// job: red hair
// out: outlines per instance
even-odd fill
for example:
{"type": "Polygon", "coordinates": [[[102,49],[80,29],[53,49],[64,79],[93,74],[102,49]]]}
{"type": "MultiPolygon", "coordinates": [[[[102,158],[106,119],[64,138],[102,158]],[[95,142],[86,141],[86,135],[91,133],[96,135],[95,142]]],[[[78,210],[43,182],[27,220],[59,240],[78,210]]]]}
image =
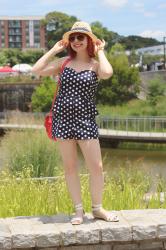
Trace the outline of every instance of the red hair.
{"type": "MultiPolygon", "coordinates": [[[[89,57],[95,57],[95,47],[91,38],[87,35],[86,34],[87,40],[87,50],[89,57]]],[[[70,42],[69,43],[69,44],[67,48],[68,53],[71,58],[74,58],[76,56],[77,52],[72,49],[70,42]]]]}

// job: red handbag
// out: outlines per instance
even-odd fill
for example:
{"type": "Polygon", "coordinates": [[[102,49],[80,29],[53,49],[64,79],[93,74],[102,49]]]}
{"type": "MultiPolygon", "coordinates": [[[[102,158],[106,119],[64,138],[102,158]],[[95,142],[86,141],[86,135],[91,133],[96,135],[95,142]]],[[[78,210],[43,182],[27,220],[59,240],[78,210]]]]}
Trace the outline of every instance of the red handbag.
{"type": "MultiPolygon", "coordinates": [[[[57,84],[55,92],[54,97],[52,104],[52,106],[49,113],[46,115],[44,124],[46,131],[46,132],[49,138],[55,141],[56,141],[56,137],[52,137],[52,118],[53,116],[52,111],[56,98],[59,87],[61,83],[60,81],[60,77],[59,76],[58,84],[57,84]]],[[[71,58],[67,58],[64,62],[61,68],[60,73],[62,73],[64,69],[64,68],[69,61],[71,60],[71,58]]],[[[55,114],[54,112],[54,116],[55,118],[55,114]]]]}

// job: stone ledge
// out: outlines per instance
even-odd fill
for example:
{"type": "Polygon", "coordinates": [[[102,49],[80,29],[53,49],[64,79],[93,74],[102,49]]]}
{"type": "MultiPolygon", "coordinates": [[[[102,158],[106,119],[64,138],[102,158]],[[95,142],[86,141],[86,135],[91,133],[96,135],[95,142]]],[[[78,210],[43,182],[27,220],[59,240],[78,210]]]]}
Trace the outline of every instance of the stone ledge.
{"type": "Polygon", "coordinates": [[[68,216],[64,214],[60,214],[53,216],[22,216],[11,218],[0,218],[0,250],[19,249],[40,249],[57,250],[61,249],[76,250],[79,245],[81,250],[86,248],[86,250],[95,249],[113,250],[128,249],[126,250],[135,249],[166,249],[166,209],[148,209],[146,210],[123,210],[116,212],[118,214],[120,221],[118,222],[106,222],[102,220],[94,220],[91,214],[86,213],[85,216],[84,224],[75,226],[70,223],[71,216],[68,216]]]}

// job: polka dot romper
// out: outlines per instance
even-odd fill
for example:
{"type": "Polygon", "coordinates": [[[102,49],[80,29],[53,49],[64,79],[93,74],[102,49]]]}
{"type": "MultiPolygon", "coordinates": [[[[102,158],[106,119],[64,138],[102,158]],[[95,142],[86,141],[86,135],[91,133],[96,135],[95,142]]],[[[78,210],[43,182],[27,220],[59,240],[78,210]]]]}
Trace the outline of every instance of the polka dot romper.
{"type": "Polygon", "coordinates": [[[95,71],[91,70],[83,70],[79,72],[75,71],[74,69],[66,66],[61,74],[61,84],[54,104],[53,109],[52,136],[57,138],[66,139],[74,139],[78,140],[85,139],[94,139],[98,138],[98,127],[95,120],[96,115],[98,115],[94,100],[98,85],[98,81],[97,76],[95,71]]]}

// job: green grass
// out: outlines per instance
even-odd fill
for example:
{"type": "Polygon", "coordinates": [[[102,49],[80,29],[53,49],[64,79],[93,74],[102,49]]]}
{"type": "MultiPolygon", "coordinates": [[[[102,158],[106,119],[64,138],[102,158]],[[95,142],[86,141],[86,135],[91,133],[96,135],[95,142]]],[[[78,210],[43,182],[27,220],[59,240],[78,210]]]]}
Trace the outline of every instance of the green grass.
{"type": "MultiPolygon", "coordinates": [[[[74,211],[72,202],[66,186],[60,155],[56,143],[48,139],[45,131],[28,130],[23,132],[9,132],[4,138],[1,143],[1,151],[4,155],[4,159],[7,159],[0,174],[0,217],[40,215],[53,215],[62,212],[68,214],[74,211]],[[30,177],[37,177],[40,176],[61,176],[54,181],[44,180],[37,180],[30,177]]],[[[163,203],[160,202],[159,197],[154,197],[148,202],[143,199],[145,193],[149,192],[152,185],[152,181],[146,172],[140,171],[137,162],[131,165],[131,162],[125,161],[123,165],[117,167],[117,171],[111,172],[111,174],[105,172],[105,180],[103,196],[103,206],[107,209],[111,210],[157,208],[166,208],[166,201],[163,203]]],[[[80,174],[82,193],[82,198],[85,211],[90,212],[91,210],[91,197],[89,191],[89,175],[84,175],[80,174]]],[[[165,180],[160,177],[156,183],[156,193],[166,192],[166,187],[165,180]]],[[[107,160],[104,157],[103,162],[107,160]]],[[[82,173],[82,169],[78,170],[82,173]]],[[[87,173],[86,169],[83,173],[87,173]]]]}
{"type": "Polygon", "coordinates": [[[166,98],[164,97],[160,97],[157,102],[156,106],[151,105],[147,100],[140,100],[136,99],[132,100],[125,104],[113,106],[105,105],[97,105],[100,115],[109,116],[152,116],[165,116],[166,114],[166,98]]]}
{"type": "Polygon", "coordinates": [[[45,130],[27,130],[22,131],[18,132],[12,131],[6,134],[2,141],[1,146],[1,153],[3,154],[4,162],[4,168],[8,168],[12,173],[21,172],[25,168],[29,168],[33,169],[32,173],[32,177],[49,176],[54,176],[58,175],[61,170],[62,166],[60,156],[57,145],[58,144],[51,140],[47,136],[45,130]]]}
{"type": "MultiPolygon", "coordinates": [[[[72,202],[68,192],[64,178],[63,173],[55,181],[41,180],[41,181],[30,178],[31,174],[31,169],[24,169],[19,175],[19,180],[13,175],[7,171],[2,171],[0,179],[0,217],[5,217],[39,215],[52,215],[63,212],[63,213],[70,214],[74,211],[72,202]]],[[[134,167],[134,169],[130,169],[126,173],[126,170],[122,168],[112,176],[105,175],[105,182],[103,196],[103,206],[107,209],[111,210],[132,209],[159,208],[166,208],[166,201],[162,204],[158,198],[152,197],[150,202],[144,201],[143,196],[149,190],[150,184],[150,179],[147,175],[134,167]]],[[[89,175],[80,175],[81,182],[82,194],[82,198],[85,211],[90,212],[91,210],[91,200],[89,190],[89,175]]],[[[160,180],[157,191],[162,191],[166,192],[165,182],[160,180]]]]}

